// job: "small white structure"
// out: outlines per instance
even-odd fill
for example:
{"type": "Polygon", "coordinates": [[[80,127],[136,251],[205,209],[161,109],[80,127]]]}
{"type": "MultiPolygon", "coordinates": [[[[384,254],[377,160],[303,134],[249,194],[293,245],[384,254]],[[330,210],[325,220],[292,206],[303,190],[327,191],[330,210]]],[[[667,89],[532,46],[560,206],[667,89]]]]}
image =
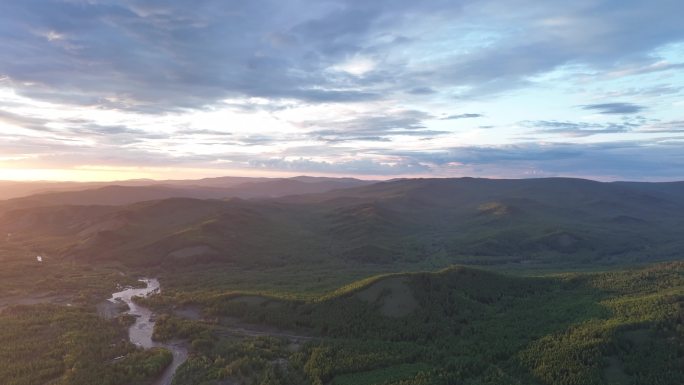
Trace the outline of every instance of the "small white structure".
{"type": "Polygon", "coordinates": [[[36,260],[39,262],[43,262],[43,257],[39,255],[40,256],[36,256],[36,260]]]}

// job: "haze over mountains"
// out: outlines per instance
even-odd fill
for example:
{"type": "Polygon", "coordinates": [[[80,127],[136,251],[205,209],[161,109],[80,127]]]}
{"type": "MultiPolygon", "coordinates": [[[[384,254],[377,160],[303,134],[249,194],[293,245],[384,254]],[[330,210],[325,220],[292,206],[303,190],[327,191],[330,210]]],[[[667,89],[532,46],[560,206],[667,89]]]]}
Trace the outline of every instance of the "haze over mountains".
{"type": "Polygon", "coordinates": [[[360,186],[374,182],[351,178],[335,178],[301,176],[289,178],[219,177],[196,180],[167,180],[163,181],[143,180],[134,180],[111,182],[21,182],[0,181],[0,199],[25,198],[14,200],[12,204],[28,206],[37,205],[77,204],[118,205],[150,200],[180,197],[203,199],[217,199],[230,197],[249,198],[261,198],[300,194],[325,192],[334,189],[360,186]]]}
{"type": "Polygon", "coordinates": [[[132,182],[128,185],[104,186],[86,190],[46,193],[0,202],[0,232],[12,234],[13,240],[58,256],[91,261],[118,260],[130,265],[169,266],[209,262],[224,262],[242,266],[337,262],[359,264],[411,263],[437,259],[441,263],[497,264],[592,263],[625,263],[669,259],[684,245],[680,230],[684,225],[684,182],[658,183],[602,182],[562,178],[503,180],[463,178],[453,179],[408,179],[374,183],[352,179],[298,177],[289,179],[263,179],[251,180],[224,178],[196,181],[173,181],[147,186],[132,182]]]}

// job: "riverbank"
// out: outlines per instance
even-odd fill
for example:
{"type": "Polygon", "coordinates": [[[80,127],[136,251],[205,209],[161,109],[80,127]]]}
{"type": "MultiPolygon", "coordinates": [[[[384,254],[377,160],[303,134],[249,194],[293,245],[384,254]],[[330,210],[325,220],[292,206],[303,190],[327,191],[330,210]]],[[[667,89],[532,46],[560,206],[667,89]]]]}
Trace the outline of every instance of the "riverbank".
{"type": "Polygon", "coordinates": [[[144,288],[126,288],[123,290],[112,294],[112,297],[107,302],[112,305],[104,304],[98,307],[98,311],[102,311],[105,314],[109,314],[116,309],[121,309],[120,305],[126,304],[128,309],[123,313],[135,317],[135,322],[129,328],[128,332],[130,341],[137,346],[147,349],[154,348],[163,348],[169,350],[173,356],[173,360],[170,365],[166,368],[154,385],[171,385],[174,375],[179,366],[183,364],[188,358],[188,350],[184,342],[180,341],[175,341],[163,343],[152,340],[155,322],[155,316],[152,310],[135,302],[133,297],[144,297],[158,292],[161,290],[159,281],[154,278],[144,278],[139,280],[145,284],[144,288]]]}

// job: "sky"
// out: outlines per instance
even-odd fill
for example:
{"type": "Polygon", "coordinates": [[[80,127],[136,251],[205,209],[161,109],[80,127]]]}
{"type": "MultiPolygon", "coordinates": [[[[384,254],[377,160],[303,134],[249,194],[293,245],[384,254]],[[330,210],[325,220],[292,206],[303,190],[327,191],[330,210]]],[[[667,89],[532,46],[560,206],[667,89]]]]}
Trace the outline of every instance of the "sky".
{"type": "Polygon", "coordinates": [[[565,176],[607,180],[684,180],[684,3],[680,0],[578,0],[574,1],[490,0],[251,0],[25,0],[0,2],[0,179],[110,180],[140,178],[171,179],[234,175],[281,176],[304,174],[372,178],[464,176],[506,178],[565,176]]]}

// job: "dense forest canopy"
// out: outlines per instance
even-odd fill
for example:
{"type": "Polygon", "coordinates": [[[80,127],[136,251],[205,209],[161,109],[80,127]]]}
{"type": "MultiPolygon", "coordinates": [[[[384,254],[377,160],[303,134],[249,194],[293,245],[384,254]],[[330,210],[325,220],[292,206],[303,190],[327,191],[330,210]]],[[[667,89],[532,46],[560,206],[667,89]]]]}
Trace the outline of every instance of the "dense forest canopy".
{"type": "MultiPolygon", "coordinates": [[[[157,277],[161,283],[161,292],[133,301],[155,312],[153,338],[161,344],[180,343],[191,352],[172,377],[174,385],[265,384],[339,385],[484,384],[681,384],[684,380],[684,269],[679,250],[684,208],[680,184],[601,183],[574,179],[488,180],[466,179],[398,180],[310,194],[274,198],[234,199],[173,198],[115,205],[45,205],[43,199],[21,198],[0,204],[0,231],[8,233],[0,247],[0,363],[0,382],[15,385],[51,384],[68,385],[86,384],[135,385],[152,384],[175,360],[167,348],[141,349],[128,340],[127,330],[136,320],[124,313],[125,305],[103,314],[102,302],[126,286],[141,286],[140,277],[157,277]]],[[[70,199],[68,190],[59,199],[70,199]]]]}

